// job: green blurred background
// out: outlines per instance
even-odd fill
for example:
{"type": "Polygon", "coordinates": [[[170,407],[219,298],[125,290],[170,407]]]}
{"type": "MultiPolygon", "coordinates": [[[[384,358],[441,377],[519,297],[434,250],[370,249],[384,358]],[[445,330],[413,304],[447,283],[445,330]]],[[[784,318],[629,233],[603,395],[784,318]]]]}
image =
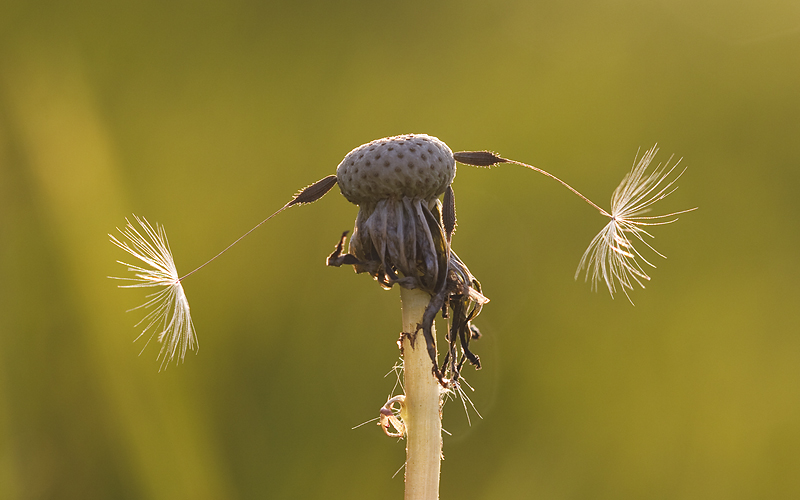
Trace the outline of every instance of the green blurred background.
{"type": "Polygon", "coordinates": [[[487,148],[552,171],[604,206],[640,148],[659,142],[661,161],[673,153],[690,168],[662,211],[701,207],[674,225],[656,229],[656,247],[670,258],[658,261],[647,290],[634,292],[635,306],[571,279],[581,254],[605,220],[555,182],[520,168],[460,169],[455,182],[460,224],[453,245],[493,299],[477,322],[485,337],[475,346],[485,369],[466,371],[481,418],[469,424],[459,401],[446,405],[442,499],[725,499],[800,498],[800,195],[800,3],[793,0],[398,2],[8,2],[0,2],[0,499],[117,499],[402,498],[404,443],[388,439],[372,424],[350,429],[377,414],[392,389],[400,322],[399,291],[384,292],[367,277],[323,265],[342,230],[351,229],[357,210],[335,191],[313,206],[291,209],[185,283],[202,349],[183,364],[158,374],[157,346],[133,343],[139,314],[124,312],[143,301],[143,292],[117,289],[106,276],[125,272],[106,235],[134,212],[166,226],[179,269],[186,273],[286,202],[297,189],[331,173],[348,150],[376,138],[415,131],[436,135],[456,150],[487,148]]]}

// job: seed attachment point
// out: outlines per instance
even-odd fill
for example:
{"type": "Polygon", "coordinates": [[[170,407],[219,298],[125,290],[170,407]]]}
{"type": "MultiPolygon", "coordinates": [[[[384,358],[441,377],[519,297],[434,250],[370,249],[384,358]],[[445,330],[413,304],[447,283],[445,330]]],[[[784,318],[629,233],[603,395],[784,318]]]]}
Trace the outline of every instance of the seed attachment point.
{"type": "Polygon", "coordinates": [[[453,154],[455,160],[460,163],[473,166],[484,167],[489,167],[501,163],[507,163],[507,160],[490,151],[466,151],[462,152],[457,152],[453,154]]]}

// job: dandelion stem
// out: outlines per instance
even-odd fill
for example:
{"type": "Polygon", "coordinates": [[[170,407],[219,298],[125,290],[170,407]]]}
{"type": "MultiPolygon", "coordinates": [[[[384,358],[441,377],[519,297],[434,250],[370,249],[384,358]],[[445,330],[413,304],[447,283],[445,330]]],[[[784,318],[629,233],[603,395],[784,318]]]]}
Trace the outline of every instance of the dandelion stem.
{"type": "Polygon", "coordinates": [[[417,289],[412,290],[401,288],[403,332],[411,335],[403,335],[404,376],[405,398],[401,415],[406,428],[407,451],[405,483],[405,500],[435,500],[439,498],[438,494],[442,445],[441,436],[441,399],[440,386],[432,372],[432,365],[421,330],[415,334],[431,297],[428,293],[417,289]]]}

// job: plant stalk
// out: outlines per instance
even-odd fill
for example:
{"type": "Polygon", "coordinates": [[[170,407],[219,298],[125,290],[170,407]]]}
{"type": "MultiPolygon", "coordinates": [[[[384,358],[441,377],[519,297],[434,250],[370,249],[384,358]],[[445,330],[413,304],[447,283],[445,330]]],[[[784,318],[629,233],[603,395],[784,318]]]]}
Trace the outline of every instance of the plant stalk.
{"type": "Polygon", "coordinates": [[[417,289],[409,290],[401,287],[401,296],[403,331],[408,335],[403,335],[403,354],[405,399],[401,415],[406,428],[407,453],[405,477],[405,500],[438,500],[441,455],[442,451],[441,428],[441,399],[440,386],[432,371],[432,362],[427,350],[426,343],[422,330],[415,334],[431,297],[428,293],[417,289]]]}

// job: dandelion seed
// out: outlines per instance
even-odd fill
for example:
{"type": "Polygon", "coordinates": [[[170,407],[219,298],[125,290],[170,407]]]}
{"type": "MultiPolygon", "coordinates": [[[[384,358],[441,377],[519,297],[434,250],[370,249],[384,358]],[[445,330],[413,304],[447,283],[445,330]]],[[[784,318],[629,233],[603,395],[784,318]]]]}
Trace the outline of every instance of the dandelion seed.
{"type": "Polygon", "coordinates": [[[593,239],[581,259],[575,275],[576,280],[582,271],[586,270],[586,281],[591,277],[592,289],[596,290],[601,280],[605,283],[612,297],[621,290],[632,303],[628,292],[637,284],[643,288],[650,278],[639,260],[651,267],[656,267],[635,248],[634,243],[637,239],[660,257],[667,258],[655,249],[644,237],[654,238],[644,227],[669,224],[678,220],[677,215],[695,210],[695,208],[654,216],[643,216],[651,211],[653,205],[673,193],[677,188],[675,184],[685,171],[684,169],[670,180],[670,176],[680,164],[680,160],[670,167],[670,158],[664,165],[660,164],[648,174],[647,169],[658,151],[654,145],[638,160],[613,193],[611,200],[611,214],[599,208],[602,214],[610,218],[609,222],[593,239]]]}
{"type": "Polygon", "coordinates": [[[331,175],[301,190],[289,202],[259,223],[206,262],[182,276],[178,274],[164,228],[156,224],[155,228],[144,218],[133,216],[141,228],[141,232],[128,220],[124,229],[117,229],[127,241],[121,241],[109,233],[111,242],[143,262],[145,267],[118,261],[136,275],[132,278],[116,277],[111,278],[136,282],[128,285],[120,285],[121,288],[164,287],[163,289],[148,296],[148,302],[131,310],[142,308],[152,309],[137,325],[146,324],[137,340],[147,332],[152,331],[146,345],[155,336],[162,347],[158,357],[162,361],[161,370],[178,357],[176,362],[183,362],[187,350],[196,350],[198,346],[194,326],[191,319],[189,305],[181,281],[198,271],[225,253],[240,241],[268,221],[290,207],[311,203],[325,195],[337,182],[336,176],[331,175]]]}
{"type": "Polygon", "coordinates": [[[150,335],[142,351],[154,336],[162,346],[158,357],[161,361],[161,369],[165,369],[172,360],[183,361],[187,350],[196,350],[198,346],[194,327],[191,318],[189,305],[177,271],[164,228],[157,224],[153,227],[146,219],[132,215],[142,230],[137,229],[127,218],[127,225],[122,229],[117,228],[124,240],[109,234],[112,243],[141,261],[143,265],[135,265],[120,261],[135,277],[109,277],[115,279],[133,282],[130,284],[118,285],[122,288],[163,287],[162,289],[147,296],[148,301],[130,311],[143,308],[149,311],[136,326],[145,325],[137,340],[150,331],[150,335]]]}
{"type": "Polygon", "coordinates": [[[656,216],[645,216],[656,202],[664,199],[677,189],[675,183],[682,175],[685,169],[671,180],[668,179],[681,160],[669,167],[670,159],[663,166],[659,164],[652,172],[647,173],[647,169],[658,150],[654,145],[638,162],[634,159],[634,166],[614,192],[611,201],[611,214],[600,207],[567,183],[547,171],[525,163],[503,158],[489,151],[469,151],[453,153],[456,161],[473,166],[486,167],[507,163],[523,166],[554,179],[611,220],[592,241],[580,261],[575,278],[585,269],[587,281],[591,275],[593,289],[597,290],[597,285],[601,280],[605,282],[612,296],[620,290],[631,300],[628,291],[633,289],[634,282],[644,288],[644,282],[650,279],[637,258],[652,267],[656,266],[645,259],[634,246],[632,240],[639,240],[659,256],[666,258],[645,241],[644,236],[654,238],[644,227],[668,224],[677,221],[677,215],[695,210],[698,207],[656,216]]]}

